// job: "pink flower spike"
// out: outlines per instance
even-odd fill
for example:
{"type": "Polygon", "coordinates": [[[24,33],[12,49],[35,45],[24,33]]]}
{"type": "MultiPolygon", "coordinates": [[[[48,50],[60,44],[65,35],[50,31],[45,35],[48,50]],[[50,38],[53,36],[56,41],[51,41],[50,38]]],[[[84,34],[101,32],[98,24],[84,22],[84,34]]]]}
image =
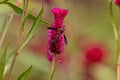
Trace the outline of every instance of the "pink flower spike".
{"type": "Polygon", "coordinates": [[[63,22],[64,17],[67,15],[68,11],[69,10],[58,8],[60,7],[57,7],[53,9],[52,10],[53,15],[54,13],[55,21],[58,21],[63,22]]]}
{"type": "Polygon", "coordinates": [[[120,7],[120,0],[114,0],[114,4],[115,4],[120,7]]]}
{"type": "Polygon", "coordinates": [[[63,59],[62,58],[58,58],[57,62],[60,63],[64,62],[63,61],[63,59]]]}
{"type": "Polygon", "coordinates": [[[48,33],[49,39],[48,40],[48,44],[47,49],[48,47],[47,52],[48,58],[50,59],[53,57],[49,55],[52,54],[53,55],[60,54],[64,51],[64,47],[66,42],[65,33],[64,35],[65,27],[63,23],[63,20],[66,15],[67,15],[68,11],[69,10],[62,9],[57,7],[57,8],[52,9],[52,11],[55,17],[55,22],[51,25],[52,26],[48,28],[48,33]]]}
{"type": "Polygon", "coordinates": [[[53,59],[53,57],[49,50],[47,50],[47,58],[51,63],[53,59]]]}

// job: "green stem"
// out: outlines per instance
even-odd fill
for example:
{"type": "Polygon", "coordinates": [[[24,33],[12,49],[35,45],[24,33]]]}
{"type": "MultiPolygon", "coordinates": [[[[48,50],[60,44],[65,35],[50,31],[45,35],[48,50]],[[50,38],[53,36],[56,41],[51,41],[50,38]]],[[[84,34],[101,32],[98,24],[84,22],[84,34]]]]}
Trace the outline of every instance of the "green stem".
{"type": "Polygon", "coordinates": [[[8,74],[7,80],[10,80],[10,77],[13,70],[16,59],[18,54],[16,52],[13,58],[12,62],[9,73],[8,74]]]}
{"type": "Polygon", "coordinates": [[[60,62],[59,60],[55,65],[55,56],[54,54],[52,64],[51,73],[50,80],[53,80],[53,78],[58,66],[59,66],[60,62]]]}
{"type": "Polygon", "coordinates": [[[117,27],[115,23],[115,21],[113,13],[113,7],[112,9],[113,5],[113,0],[110,0],[110,13],[112,26],[114,34],[114,35],[116,42],[117,48],[116,57],[117,55],[116,61],[118,65],[119,54],[120,50],[119,49],[120,42],[119,41],[119,35],[117,27]]]}
{"type": "MultiPolygon", "coordinates": [[[[24,31],[23,29],[21,30],[20,31],[20,38],[18,39],[18,43],[16,51],[12,61],[12,63],[10,67],[10,70],[8,74],[7,80],[10,80],[10,77],[12,73],[16,59],[19,53],[18,50],[20,44],[22,40],[22,36],[24,31]]],[[[22,25],[22,24],[27,13],[28,1],[30,0],[24,0],[23,13],[21,23],[21,27],[22,25]]]]}
{"type": "Polygon", "coordinates": [[[55,55],[53,55],[52,66],[51,67],[51,71],[50,80],[52,80],[54,73],[53,73],[55,66],[55,55]]]}
{"type": "Polygon", "coordinates": [[[114,34],[115,39],[117,42],[118,38],[118,33],[117,29],[114,18],[113,11],[112,6],[113,8],[113,0],[110,0],[110,13],[112,26],[114,34]]]}
{"type": "Polygon", "coordinates": [[[117,61],[116,65],[117,63],[116,68],[116,79],[119,80],[120,80],[120,76],[119,78],[120,74],[120,71],[119,73],[120,70],[118,69],[120,69],[119,65],[120,67],[119,63],[119,59],[120,57],[119,56],[120,48],[119,44],[120,46],[119,37],[119,33],[117,27],[115,23],[113,12],[113,8],[112,10],[113,4],[113,0],[110,0],[110,11],[111,21],[113,29],[116,42],[117,48],[117,52],[115,53],[117,53],[116,57],[117,55],[116,63],[117,61]]]}
{"type": "MultiPolygon", "coordinates": [[[[116,66],[117,70],[117,74],[116,72],[117,76],[117,80],[119,80],[120,78],[120,55],[116,55],[118,56],[117,68],[116,66]]],[[[118,49],[120,48],[119,46],[120,44],[119,40],[118,42],[118,49]]],[[[120,30],[118,34],[119,35],[118,38],[120,38],[120,30]]],[[[120,6],[119,8],[119,13],[120,11],[120,6]]],[[[118,50],[118,54],[120,51],[120,50],[118,50]]],[[[120,24],[119,27],[120,29],[120,24]]]]}
{"type": "Polygon", "coordinates": [[[24,22],[24,20],[27,14],[27,12],[29,0],[24,0],[24,3],[22,16],[21,26],[21,30],[20,33],[21,31],[20,35],[21,37],[24,31],[24,25],[22,25],[24,22]]]}

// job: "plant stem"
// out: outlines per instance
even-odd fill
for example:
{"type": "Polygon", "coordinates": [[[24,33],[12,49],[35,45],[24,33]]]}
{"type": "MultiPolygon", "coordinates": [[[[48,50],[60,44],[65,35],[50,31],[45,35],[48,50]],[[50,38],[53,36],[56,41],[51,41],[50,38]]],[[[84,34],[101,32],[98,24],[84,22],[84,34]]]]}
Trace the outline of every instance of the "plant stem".
{"type": "MultiPolygon", "coordinates": [[[[120,79],[120,55],[116,55],[118,56],[117,67],[116,65],[117,73],[116,71],[117,79],[118,80],[120,79]]],[[[119,24],[118,35],[119,35],[118,38],[120,38],[120,26],[119,24]]],[[[120,11],[120,6],[119,8],[119,13],[120,11]]],[[[120,50],[118,50],[118,54],[120,51],[120,50]]],[[[118,44],[119,46],[119,42],[118,40],[118,44]]]]}
{"type": "Polygon", "coordinates": [[[25,18],[27,14],[27,12],[29,0],[24,0],[23,12],[21,24],[21,35],[20,33],[21,37],[24,31],[24,27],[22,27],[22,23],[23,23],[25,18]]]}
{"type": "Polygon", "coordinates": [[[0,48],[2,46],[4,39],[6,35],[8,29],[11,21],[13,17],[13,13],[12,15],[11,13],[9,19],[7,19],[6,25],[4,29],[3,33],[0,39],[0,48]]]}
{"type": "Polygon", "coordinates": [[[118,37],[118,32],[115,22],[113,12],[113,7],[112,9],[113,5],[113,0],[110,0],[110,13],[112,26],[114,34],[114,36],[117,43],[118,37]]]}
{"type": "MultiPolygon", "coordinates": [[[[10,80],[10,77],[12,73],[16,59],[19,53],[18,51],[19,47],[19,46],[21,43],[24,30],[23,28],[21,31],[20,29],[20,36],[18,40],[18,43],[16,51],[12,61],[12,63],[10,67],[10,70],[8,74],[7,80],[10,80]]],[[[24,0],[23,12],[21,22],[21,26],[22,28],[22,24],[27,13],[28,3],[29,0],[24,0]]]]}
{"type": "MultiPolygon", "coordinates": [[[[119,80],[120,78],[119,76],[120,76],[120,73],[119,73],[120,70],[119,69],[120,68],[120,62],[119,61],[120,61],[120,55],[119,55],[120,50],[119,50],[119,45],[120,45],[120,43],[119,43],[119,39],[118,39],[118,41],[117,41],[117,63],[116,63],[117,65],[116,65],[116,78],[117,78],[117,80],[119,80]]],[[[119,37],[118,37],[119,38],[119,37]]]]}
{"type": "Polygon", "coordinates": [[[14,57],[13,58],[12,64],[11,65],[10,70],[8,74],[7,80],[10,80],[10,77],[13,70],[15,61],[16,61],[16,56],[17,58],[18,53],[15,53],[14,57]]]}
{"type": "Polygon", "coordinates": [[[53,56],[52,66],[51,69],[51,73],[50,80],[53,80],[54,75],[57,68],[61,62],[61,60],[58,60],[56,64],[55,61],[55,56],[53,56]]]}
{"type": "Polygon", "coordinates": [[[120,74],[119,70],[120,72],[119,68],[120,69],[119,65],[120,67],[119,62],[120,64],[119,60],[120,61],[119,57],[120,59],[120,54],[119,56],[120,50],[120,45],[119,47],[120,43],[119,41],[120,35],[119,37],[119,32],[115,23],[113,12],[113,7],[112,9],[113,5],[113,0],[110,0],[110,11],[111,21],[113,29],[114,35],[116,42],[117,47],[116,52],[117,50],[116,54],[117,56],[116,63],[117,61],[116,65],[117,63],[116,68],[116,79],[119,80],[120,80],[120,76],[119,78],[120,74]]]}
{"type": "Polygon", "coordinates": [[[120,78],[120,71],[119,73],[120,70],[119,65],[120,67],[119,60],[116,67],[116,72],[117,70],[116,74],[117,80],[119,80],[120,78]]]}
{"type": "Polygon", "coordinates": [[[57,56],[53,55],[52,66],[51,67],[51,71],[50,80],[54,79],[53,78],[53,73],[55,66],[56,62],[55,64],[55,57],[57,56]]]}

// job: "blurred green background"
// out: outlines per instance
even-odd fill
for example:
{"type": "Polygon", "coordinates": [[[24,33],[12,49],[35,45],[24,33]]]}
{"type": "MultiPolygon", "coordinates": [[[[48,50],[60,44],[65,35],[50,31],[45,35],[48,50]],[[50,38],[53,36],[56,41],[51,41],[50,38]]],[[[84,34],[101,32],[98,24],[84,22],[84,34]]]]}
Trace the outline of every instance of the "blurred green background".
{"type": "MultiPolygon", "coordinates": [[[[90,69],[89,74],[96,79],[91,79],[93,80],[116,80],[115,76],[116,56],[116,46],[112,28],[110,20],[109,9],[109,0],[29,0],[29,6],[28,10],[34,9],[33,10],[33,14],[36,16],[41,9],[42,2],[43,3],[45,8],[43,17],[44,19],[45,20],[51,24],[54,22],[54,17],[52,13],[51,14],[51,9],[58,6],[62,8],[68,9],[69,11],[68,15],[66,17],[64,22],[66,27],[66,31],[65,33],[67,37],[68,43],[67,47],[65,45],[65,50],[60,57],[64,57],[64,62],[60,64],[60,65],[57,70],[55,75],[54,80],[90,80],[88,79],[84,79],[84,72],[86,71],[84,67],[84,63],[85,53],[84,48],[86,48],[86,46],[97,44],[98,45],[102,45],[105,51],[105,55],[103,61],[104,62],[100,62],[93,64],[95,65],[90,69]]],[[[47,60],[46,55],[46,49],[48,36],[46,27],[49,27],[44,25],[40,25],[36,33],[32,39],[29,43],[22,51],[17,58],[12,75],[11,80],[14,80],[31,65],[33,65],[33,68],[28,80],[48,80],[50,75],[50,73],[51,63],[47,60]]],[[[0,53],[2,53],[4,48],[9,42],[10,41],[12,42],[9,48],[8,55],[15,49],[17,45],[17,41],[19,37],[19,34],[21,17],[14,15],[14,16],[10,25],[3,44],[1,48],[0,49],[0,53]]],[[[5,20],[7,16],[11,13],[15,14],[14,13],[12,9],[6,5],[0,5],[0,37],[2,33],[3,32],[5,20]]],[[[119,14],[118,7],[114,6],[113,6],[115,18],[117,25],[119,25],[119,14]]],[[[25,35],[30,28],[33,22],[29,20],[28,20],[25,27],[25,35]]],[[[7,62],[6,67],[6,74],[9,69],[9,68],[12,58],[7,62]]],[[[16,0],[11,0],[9,1],[15,4],[16,4],[16,0]]]]}

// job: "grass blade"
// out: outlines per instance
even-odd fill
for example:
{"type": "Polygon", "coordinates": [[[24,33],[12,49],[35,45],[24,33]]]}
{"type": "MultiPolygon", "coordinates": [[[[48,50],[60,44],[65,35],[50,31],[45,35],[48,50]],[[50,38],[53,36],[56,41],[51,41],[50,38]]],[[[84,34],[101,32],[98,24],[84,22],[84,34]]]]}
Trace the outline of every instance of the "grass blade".
{"type": "MultiPolygon", "coordinates": [[[[17,15],[22,16],[23,10],[19,7],[7,1],[4,1],[0,2],[0,4],[6,4],[14,10],[17,15]]],[[[36,18],[33,14],[29,14],[28,17],[28,19],[35,20],[36,20],[36,18]]],[[[39,22],[45,25],[49,25],[50,24],[45,21],[41,19],[39,22]]]]}
{"type": "Polygon", "coordinates": [[[3,80],[3,75],[5,66],[6,58],[7,51],[9,44],[8,44],[4,51],[0,61],[0,80],[3,80]]]}
{"type": "Polygon", "coordinates": [[[18,52],[29,42],[37,29],[38,25],[39,27],[39,21],[41,20],[43,13],[43,9],[44,11],[43,6],[37,17],[32,26],[25,39],[23,43],[19,49],[18,52]]]}
{"type": "Polygon", "coordinates": [[[26,80],[28,77],[32,69],[32,66],[30,66],[27,70],[20,75],[17,80],[26,80]]]}
{"type": "Polygon", "coordinates": [[[21,27],[21,31],[24,31],[25,24],[27,19],[32,12],[32,10],[31,10],[24,19],[21,27]]]}

